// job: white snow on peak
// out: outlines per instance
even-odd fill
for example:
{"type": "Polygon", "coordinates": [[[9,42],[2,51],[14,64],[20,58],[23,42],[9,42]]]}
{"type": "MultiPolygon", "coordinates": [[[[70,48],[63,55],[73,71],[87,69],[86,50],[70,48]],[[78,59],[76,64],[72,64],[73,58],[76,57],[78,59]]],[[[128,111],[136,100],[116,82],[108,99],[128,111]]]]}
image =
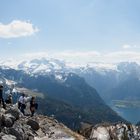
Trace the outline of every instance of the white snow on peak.
{"type": "Polygon", "coordinates": [[[14,59],[2,60],[0,60],[0,66],[12,68],[17,69],[24,69],[22,70],[28,71],[32,69],[33,70],[35,70],[35,72],[39,72],[37,71],[42,70],[51,69],[60,70],[64,68],[65,68],[69,69],[67,68],[74,69],[84,67],[84,68],[88,67],[87,68],[106,69],[109,69],[116,70],[117,67],[116,64],[97,63],[91,62],[87,64],[82,64],[82,63],[80,64],[72,62],[67,62],[60,60],[49,58],[50,59],[43,58],[38,58],[40,59],[23,60],[18,61],[18,60],[15,61],[14,59]]]}
{"type": "Polygon", "coordinates": [[[62,78],[62,75],[55,75],[55,78],[59,80],[62,80],[63,76],[62,78]]]}
{"type": "Polygon", "coordinates": [[[64,69],[65,65],[65,63],[55,59],[47,59],[44,58],[40,59],[36,59],[25,61],[21,63],[18,65],[18,69],[20,69],[26,71],[27,73],[36,74],[34,73],[39,73],[43,74],[48,73],[55,71],[62,71],[60,70],[64,69]]]}
{"type": "MultiPolygon", "coordinates": [[[[119,72],[124,71],[129,72],[136,70],[138,71],[140,69],[140,65],[135,63],[129,63],[127,62],[111,64],[113,63],[101,63],[89,62],[88,64],[80,63],[82,64],[71,62],[64,62],[66,61],[50,58],[39,58],[37,59],[33,59],[21,61],[16,61],[13,59],[4,60],[0,60],[0,66],[5,69],[11,68],[16,69],[23,70],[28,73],[31,74],[35,75],[36,74],[43,74],[43,75],[52,73],[54,74],[64,72],[62,73],[72,72],[76,73],[80,71],[80,72],[87,73],[87,72],[89,73],[93,71],[95,71],[99,73],[100,74],[105,75],[107,71],[108,72],[113,71],[119,72]]],[[[60,79],[62,78],[59,74],[58,76],[57,74],[56,79],[60,79]]]]}
{"type": "Polygon", "coordinates": [[[18,64],[22,62],[22,60],[9,59],[3,60],[1,58],[0,63],[0,67],[1,67],[5,69],[9,69],[10,68],[14,69],[18,69],[17,65],[18,67],[18,64]]]}

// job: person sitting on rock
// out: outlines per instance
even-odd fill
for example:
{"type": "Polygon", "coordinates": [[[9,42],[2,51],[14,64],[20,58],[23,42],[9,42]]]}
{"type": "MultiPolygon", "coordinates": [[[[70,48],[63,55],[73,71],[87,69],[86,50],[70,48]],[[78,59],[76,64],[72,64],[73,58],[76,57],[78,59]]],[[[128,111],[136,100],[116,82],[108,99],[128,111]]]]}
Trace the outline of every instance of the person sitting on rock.
{"type": "Polygon", "coordinates": [[[5,109],[6,107],[3,97],[3,85],[0,85],[0,105],[2,101],[3,108],[5,109]]]}
{"type": "Polygon", "coordinates": [[[32,97],[30,103],[30,105],[31,117],[33,117],[36,109],[38,108],[38,104],[36,103],[35,102],[35,97],[32,97]]]}
{"type": "Polygon", "coordinates": [[[23,114],[24,116],[25,114],[25,112],[24,111],[26,107],[26,103],[25,94],[23,93],[20,97],[18,101],[18,109],[20,109],[20,110],[23,114]]]}

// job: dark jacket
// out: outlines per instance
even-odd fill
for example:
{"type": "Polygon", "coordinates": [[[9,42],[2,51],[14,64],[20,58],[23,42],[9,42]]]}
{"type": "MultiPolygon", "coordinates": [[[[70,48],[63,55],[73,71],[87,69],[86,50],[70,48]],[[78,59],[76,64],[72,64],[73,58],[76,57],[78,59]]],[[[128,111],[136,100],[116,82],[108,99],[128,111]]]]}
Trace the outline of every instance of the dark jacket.
{"type": "Polygon", "coordinates": [[[0,99],[4,98],[3,97],[3,90],[0,89],[0,99]]]}

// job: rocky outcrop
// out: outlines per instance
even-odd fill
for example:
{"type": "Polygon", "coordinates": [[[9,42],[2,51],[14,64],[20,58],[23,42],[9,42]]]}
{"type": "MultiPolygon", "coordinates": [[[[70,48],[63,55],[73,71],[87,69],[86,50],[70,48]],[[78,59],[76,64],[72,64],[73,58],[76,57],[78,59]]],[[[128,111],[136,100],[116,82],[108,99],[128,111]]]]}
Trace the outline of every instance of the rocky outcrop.
{"type": "Polygon", "coordinates": [[[82,136],[72,131],[68,128],[53,118],[41,115],[36,115],[33,117],[27,116],[23,116],[17,108],[16,106],[10,106],[5,110],[2,108],[0,108],[0,140],[82,140],[86,139],[82,136]]]}
{"type": "Polygon", "coordinates": [[[79,132],[80,134],[74,132],[61,123],[60,123],[56,120],[54,118],[41,115],[36,115],[33,117],[28,116],[24,116],[17,108],[18,107],[14,105],[12,106],[7,107],[7,109],[0,108],[0,140],[140,140],[140,126],[136,126],[131,124],[119,123],[114,124],[108,123],[103,123],[93,126],[89,124],[85,123],[81,123],[82,127],[82,128],[79,132]]]}
{"type": "Polygon", "coordinates": [[[7,114],[11,114],[16,120],[19,119],[20,113],[20,112],[16,107],[14,108],[10,108],[4,113],[7,114]]]}
{"type": "Polygon", "coordinates": [[[105,123],[101,123],[103,124],[99,124],[95,126],[90,126],[81,131],[80,133],[84,135],[89,139],[87,140],[140,140],[140,126],[136,126],[131,124],[119,123],[113,124],[105,123]]]}

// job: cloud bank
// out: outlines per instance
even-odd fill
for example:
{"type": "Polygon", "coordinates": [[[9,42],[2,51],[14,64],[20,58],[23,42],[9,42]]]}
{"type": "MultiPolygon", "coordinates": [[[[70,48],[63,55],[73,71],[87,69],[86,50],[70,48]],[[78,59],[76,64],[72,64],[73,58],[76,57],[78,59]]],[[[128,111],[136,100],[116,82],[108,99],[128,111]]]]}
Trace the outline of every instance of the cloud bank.
{"type": "Polygon", "coordinates": [[[33,24],[27,21],[13,20],[11,23],[7,24],[0,23],[0,38],[16,38],[21,37],[30,36],[34,34],[40,30],[38,28],[33,26],[33,24]]]}
{"type": "Polygon", "coordinates": [[[71,51],[55,52],[51,52],[47,51],[49,52],[44,52],[32,53],[24,54],[24,58],[28,58],[29,59],[45,57],[48,58],[54,58],[63,60],[76,63],[83,63],[85,64],[90,62],[94,62],[111,63],[116,63],[126,61],[133,62],[139,62],[140,64],[140,52],[130,51],[124,51],[110,52],[104,53],[106,52],[90,51],[83,52],[77,51],[71,51]]]}

